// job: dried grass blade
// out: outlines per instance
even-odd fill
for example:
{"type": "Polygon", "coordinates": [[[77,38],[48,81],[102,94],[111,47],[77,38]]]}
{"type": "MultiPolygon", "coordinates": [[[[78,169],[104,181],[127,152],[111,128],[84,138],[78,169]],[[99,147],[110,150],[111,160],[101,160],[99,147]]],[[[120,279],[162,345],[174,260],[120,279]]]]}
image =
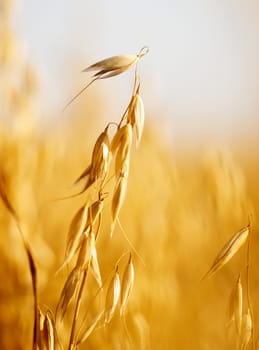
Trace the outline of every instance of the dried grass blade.
{"type": "Polygon", "coordinates": [[[114,314],[117,305],[119,300],[120,292],[120,280],[118,272],[118,268],[117,267],[114,275],[109,285],[107,290],[105,308],[104,317],[104,321],[105,323],[109,323],[114,314]]]}
{"type": "Polygon", "coordinates": [[[211,267],[204,277],[210,277],[224,266],[239,250],[246,241],[248,237],[249,233],[249,226],[247,226],[235,234],[223,247],[215,259],[211,267]]]}
{"type": "Polygon", "coordinates": [[[6,189],[6,183],[4,175],[1,172],[0,177],[0,196],[8,212],[12,215],[16,222],[19,222],[19,219],[17,214],[7,194],[6,189]]]}
{"type": "Polygon", "coordinates": [[[131,254],[128,262],[125,268],[122,279],[121,294],[121,300],[120,315],[122,316],[124,314],[128,301],[133,285],[134,281],[134,266],[133,266],[131,254]]]}
{"type": "Polygon", "coordinates": [[[34,307],[34,319],[33,338],[33,349],[35,345],[36,347],[37,341],[37,331],[38,327],[37,323],[38,319],[38,313],[37,306],[38,302],[37,293],[37,272],[36,265],[31,252],[30,249],[24,241],[24,244],[26,251],[29,263],[30,271],[32,282],[33,293],[34,307]]]}
{"type": "Polygon", "coordinates": [[[37,333],[38,325],[37,327],[38,316],[37,303],[38,305],[37,296],[37,271],[35,262],[29,245],[26,241],[23,233],[21,227],[20,223],[19,218],[14,207],[8,197],[6,190],[6,185],[4,177],[2,173],[0,175],[0,196],[7,210],[13,218],[14,220],[20,235],[22,239],[23,244],[27,257],[29,265],[30,272],[32,283],[33,296],[34,306],[34,315],[33,338],[33,349],[36,349],[37,345],[37,333]]]}
{"type": "Polygon", "coordinates": [[[76,345],[78,345],[85,341],[91,334],[94,331],[102,317],[103,317],[104,311],[103,309],[101,312],[97,314],[97,315],[92,321],[85,331],[84,331],[82,335],[77,342],[76,345]]]}

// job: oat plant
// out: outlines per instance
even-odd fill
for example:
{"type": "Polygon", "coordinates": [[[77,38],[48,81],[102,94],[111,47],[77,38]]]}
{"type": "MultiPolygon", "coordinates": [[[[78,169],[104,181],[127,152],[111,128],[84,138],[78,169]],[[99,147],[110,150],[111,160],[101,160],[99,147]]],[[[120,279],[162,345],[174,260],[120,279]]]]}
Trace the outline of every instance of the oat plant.
{"type": "Polygon", "coordinates": [[[235,255],[239,252],[241,247],[246,243],[246,248],[245,263],[243,269],[242,268],[235,282],[230,296],[229,305],[229,313],[228,326],[234,328],[234,338],[235,348],[238,350],[247,350],[251,345],[251,349],[255,350],[255,336],[253,310],[250,293],[250,252],[251,234],[252,230],[250,222],[248,225],[236,233],[227,241],[214,260],[209,270],[203,278],[211,278],[215,273],[223,268],[232,258],[235,255]]]}
{"type": "Polygon", "coordinates": [[[86,341],[93,331],[106,326],[110,323],[117,311],[120,317],[124,316],[130,294],[134,281],[134,274],[133,257],[135,253],[134,246],[130,245],[131,250],[115,258],[113,270],[104,282],[99,262],[96,242],[100,235],[108,235],[112,238],[116,226],[119,222],[119,215],[125,199],[129,174],[131,153],[135,131],[136,146],[140,143],[144,124],[144,109],[140,91],[140,80],[138,70],[139,61],[149,50],[144,46],[137,55],[127,55],[115,56],[98,62],[84,69],[85,72],[94,71],[93,79],[75,96],[71,99],[65,107],[66,108],[85,90],[95,81],[112,77],[120,74],[134,66],[134,82],[132,94],[128,105],[119,122],[112,121],[106,125],[94,144],[90,163],[76,179],[74,185],[78,186],[82,183],[82,189],[78,194],[85,196],[81,207],[76,210],[68,229],[67,240],[64,260],[57,272],[67,271],[67,276],[58,301],[54,314],[46,307],[38,307],[38,313],[36,322],[37,330],[35,349],[65,349],[72,350],[79,349],[81,344],[86,341]],[[102,225],[103,211],[105,207],[110,207],[110,224],[102,225]],[[95,281],[96,289],[94,293],[89,292],[88,282],[91,278],[95,281]],[[67,339],[60,335],[64,326],[69,330],[67,339]],[[88,308],[84,307],[88,292],[92,296],[88,298],[88,308]]]}

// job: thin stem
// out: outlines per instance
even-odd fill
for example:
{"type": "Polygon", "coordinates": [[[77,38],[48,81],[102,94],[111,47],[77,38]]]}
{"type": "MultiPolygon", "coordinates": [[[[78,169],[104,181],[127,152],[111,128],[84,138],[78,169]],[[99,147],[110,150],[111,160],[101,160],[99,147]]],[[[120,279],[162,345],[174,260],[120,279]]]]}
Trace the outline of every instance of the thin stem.
{"type": "Polygon", "coordinates": [[[83,275],[76,301],[75,309],[73,318],[71,330],[69,343],[68,350],[73,350],[74,339],[75,335],[76,326],[76,322],[78,318],[79,311],[81,299],[88,271],[88,267],[83,271],[83,275]]]}
{"type": "Polygon", "coordinates": [[[97,78],[95,78],[92,80],[85,86],[70,100],[69,101],[64,107],[62,111],[63,113],[71,103],[85,91],[91,84],[97,80],[98,80],[98,76],[97,78]]]}
{"type": "Polygon", "coordinates": [[[247,300],[249,311],[251,315],[252,327],[251,332],[253,333],[251,334],[252,340],[252,349],[255,350],[254,328],[254,317],[253,310],[250,293],[250,253],[251,235],[251,227],[250,222],[248,226],[249,230],[248,241],[247,245],[246,260],[246,274],[247,292],[247,300]]]}

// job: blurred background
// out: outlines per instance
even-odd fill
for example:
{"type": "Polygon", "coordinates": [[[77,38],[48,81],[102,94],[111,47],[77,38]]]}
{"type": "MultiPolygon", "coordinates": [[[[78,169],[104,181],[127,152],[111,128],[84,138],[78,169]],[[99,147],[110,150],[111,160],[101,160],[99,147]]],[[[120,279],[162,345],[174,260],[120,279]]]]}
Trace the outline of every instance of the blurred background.
{"type": "MultiPolygon", "coordinates": [[[[54,274],[63,259],[68,228],[73,216],[85,200],[84,196],[65,201],[52,202],[57,198],[74,193],[71,184],[88,164],[95,141],[108,122],[120,119],[130,99],[133,85],[133,72],[129,71],[117,77],[97,82],[62,114],[62,108],[91,78],[88,73],[79,73],[87,66],[101,59],[120,54],[136,54],[144,44],[151,50],[140,63],[141,94],[145,107],[145,128],[140,146],[133,150],[129,181],[125,203],[120,215],[120,220],[128,237],[145,262],[145,267],[134,253],[136,277],[126,316],[127,332],[118,314],[108,326],[95,331],[81,349],[195,349],[199,350],[238,349],[238,338],[228,313],[231,292],[240,272],[245,292],[245,248],[212,279],[200,282],[219,250],[232,235],[247,224],[249,214],[253,216],[251,247],[251,298],[254,309],[255,343],[258,338],[258,276],[256,269],[258,262],[258,146],[259,26],[258,22],[259,6],[257,1],[176,0],[155,2],[145,1],[66,1],[0,0],[0,160],[1,180],[19,216],[26,236],[33,250],[39,273],[39,303],[54,310],[67,274],[54,274]]],[[[33,315],[31,288],[26,256],[14,222],[1,202],[0,219],[1,236],[0,243],[0,341],[0,349],[31,349],[33,315]]],[[[107,278],[121,254],[131,249],[118,227],[111,241],[107,233],[110,199],[108,201],[103,227],[97,247],[99,262],[103,278],[107,278]]],[[[247,313],[247,301],[244,296],[243,314],[247,313]]],[[[66,324],[61,335],[66,338],[66,324]]],[[[251,341],[245,349],[251,349],[251,341]]]]}

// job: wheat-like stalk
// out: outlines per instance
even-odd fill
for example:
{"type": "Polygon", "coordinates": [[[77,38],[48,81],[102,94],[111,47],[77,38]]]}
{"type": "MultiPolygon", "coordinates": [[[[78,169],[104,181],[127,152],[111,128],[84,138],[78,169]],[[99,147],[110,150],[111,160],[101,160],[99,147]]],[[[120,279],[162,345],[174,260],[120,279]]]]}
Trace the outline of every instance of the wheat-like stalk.
{"type": "MultiPolygon", "coordinates": [[[[92,202],[89,198],[82,207],[78,209],[71,221],[68,231],[65,258],[58,272],[66,266],[73,266],[66,280],[57,305],[55,321],[58,324],[63,321],[70,309],[72,317],[68,350],[78,348],[81,343],[86,340],[100,323],[106,324],[110,322],[114,315],[119,301],[121,288],[120,283],[119,268],[118,264],[106,290],[105,304],[97,315],[87,327],[80,327],[83,331],[78,332],[79,328],[80,308],[86,288],[87,279],[90,274],[96,280],[100,293],[104,287],[101,275],[101,268],[98,262],[98,254],[96,243],[101,227],[102,212],[104,208],[104,203],[108,203],[107,199],[111,196],[111,227],[110,232],[112,236],[125,198],[128,179],[133,136],[133,128],[136,132],[136,141],[139,145],[144,125],[144,111],[143,104],[140,94],[140,85],[137,67],[139,60],[149,51],[143,47],[137,55],[126,55],[116,56],[97,62],[83,71],[97,71],[89,84],[67,104],[65,108],[84,90],[97,80],[111,77],[120,74],[135,65],[135,77],[132,97],[126,110],[118,124],[112,122],[107,125],[98,137],[93,147],[91,162],[75,181],[74,185],[84,183],[83,188],[80,194],[93,190],[97,194],[98,198],[92,202]],[[105,195],[106,179],[110,175],[114,181],[114,191],[105,195]],[[109,129],[112,124],[115,124],[117,129],[113,137],[110,136],[109,129]]],[[[124,315],[133,281],[134,271],[132,258],[131,254],[123,275],[120,313],[124,315]]]]}

